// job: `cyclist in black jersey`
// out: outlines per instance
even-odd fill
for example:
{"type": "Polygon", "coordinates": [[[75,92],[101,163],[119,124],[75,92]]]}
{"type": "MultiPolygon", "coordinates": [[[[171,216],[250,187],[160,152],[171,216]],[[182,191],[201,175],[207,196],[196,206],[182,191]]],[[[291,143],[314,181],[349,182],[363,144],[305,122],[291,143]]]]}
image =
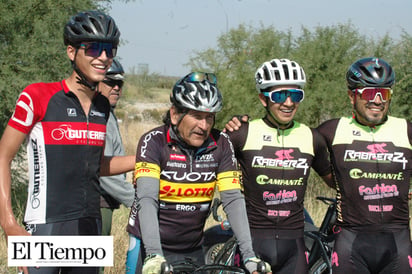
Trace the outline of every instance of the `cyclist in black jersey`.
{"type": "Polygon", "coordinates": [[[294,116],[304,98],[304,87],[306,80],[304,71],[297,62],[286,59],[272,59],[262,64],[257,70],[255,76],[259,99],[266,110],[266,117],[242,123],[241,127],[235,131],[228,130],[228,134],[231,140],[242,171],[242,180],[254,251],[262,258],[269,263],[274,273],[307,273],[308,269],[307,255],[304,240],[304,209],[303,202],[311,167],[330,185],[333,184],[331,171],[326,144],[318,132],[294,120],[294,116]]]}
{"type": "MultiPolygon", "coordinates": [[[[222,107],[222,98],[217,86],[216,75],[209,73],[193,72],[178,80],[174,86],[170,97],[172,105],[165,117],[163,125],[146,133],[141,137],[137,148],[135,172],[136,194],[127,229],[130,234],[130,244],[127,256],[126,273],[160,273],[162,264],[167,263],[171,264],[189,258],[199,265],[204,264],[204,256],[202,248],[203,230],[215,189],[219,191],[223,206],[239,243],[241,253],[246,267],[250,273],[254,273],[262,261],[255,256],[252,246],[243,196],[240,191],[239,172],[231,143],[227,135],[213,128],[216,114],[222,107]]],[[[270,272],[270,266],[266,264],[266,272],[270,272]]]]}
{"type": "MultiPolygon", "coordinates": [[[[19,96],[14,112],[0,140],[0,224],[6,235],[49,235],[100,235],[100,207],[99,176],[117,174],[133,170],[134,156],[103,157],[107,121],[109,117],[110,107],[108,100],[96,90],[97,84],[102,81],[116,54],[120,33],[112,17],[98,11],[79,12],[69,20],[64,28],[64,39],[67,54],[73,66],[73,72],[67,79],[52,83],[35,83],[27,86],[19,96]],[[11,162],[25,139],[27,140],[29,175],[28,197],[24,221],[29,232],[19,225],[13,213],[11,202],[11,162]]],[[[81,268],[67,267],[29,268],[31,273],[98,273],[98,267],[81,268]]],[[[28,268],[19,268],[27,274],[28,268]]]]}
{"type": "Polygon", "coordinates": [[[353,107],[353,117],[346,117],[326,121],[318,127],[319,132],[324,136],[328,145],[337,182],[337,222],[339,227],[332,258],[333,273],[412,273],[412,246],[410,238],[408,195],[412,169],[412,122],[388,115],[395,78],[395,74],[392,68],[387,62],[379,58],[369,57],[357,60],[349,68],[346,75],[349,98],[353,107]]]}

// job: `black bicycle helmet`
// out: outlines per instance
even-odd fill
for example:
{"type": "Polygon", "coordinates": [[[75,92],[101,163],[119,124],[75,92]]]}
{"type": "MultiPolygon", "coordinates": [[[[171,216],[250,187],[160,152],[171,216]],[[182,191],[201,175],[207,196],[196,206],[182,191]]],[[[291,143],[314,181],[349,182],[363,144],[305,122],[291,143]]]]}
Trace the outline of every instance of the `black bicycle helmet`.
{"type": "Polygon", "coordinates": [[[198,111],[215,113],[220,111],[222,108],[222,96],[216,85],[213,84],[206,80],[204,80],[201,82],[194,82],[187,80],[185,75],[181,80],[177,81],[173,88],[170,96],[170,100],[172,104],[181,109],[190,109],[198,111]]]}
{"type": "Polygon", "coordinates": [[[111,66],[107,72],[106,73],[106,78],[108,78],[114,80],[124,80],[124,71],[122,66],[118,60],[117,58],[114,58],[111,66]]]}
{"type": "Polygon", "coordinates": [[[395,73],[391,66],[384,60],[379,58],[371,57],[360,59],[353,63],[349,68],[346,75],[347,85],[350,90],[362,87],[391,87],[395,82],[395,73]]]}
{"type": "Polygon", "coordinates": [[[95,42],[93,41],[111,43],[115,46],[119,45],[120,32],[113,18],[99,11],[84,11],[86,12],[81,12],[73,16],[65,26],[64,29],[64,41],[65,45],[72,45],[77,47],[83,42],[95,42]]]}

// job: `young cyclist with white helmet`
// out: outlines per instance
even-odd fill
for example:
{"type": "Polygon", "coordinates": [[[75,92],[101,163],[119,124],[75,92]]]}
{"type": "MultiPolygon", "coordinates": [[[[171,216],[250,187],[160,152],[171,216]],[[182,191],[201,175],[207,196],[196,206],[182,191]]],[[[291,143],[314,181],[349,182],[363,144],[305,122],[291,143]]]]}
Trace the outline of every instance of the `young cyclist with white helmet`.
{"type": "MultiPolygon", "coordinates": [[[[6,235],[30,235],[27,231],[19,225],[13,213],[11,202],[11,163],[23,142],[27,139],[29,174],[28,197],[24,220],[27,230],[34,235],[99,235],[101,227],[99,200],[99,175],[111,175],[125,172],[133,169],[134,161],[133,156],[115,157],[103,157],[107,121],[111,107],[106,97],[96,92],[97,84],[102,81],[116,54],[120,33],[113,19],[104,13],[96,11],[79,12],[69,20],[64,28],[64,39],[67,54],[73,66],[73,72],[67,79],[52,83],[35,83],[27,86],[19,96],[14,112],[0,140],[0,223],[6,235]]],[[[31,267],[29,273],[98,273],[98,267],[81,268],[67,267],[31,267]]],[[[21,269],[27,274],[29,270],[25,267],[21,269]]]]}
{"type": "Polygon", "coordinates": [[[318,127],[319,132],[324,136],[328,145],[337,181],[338,214],[337,216],[338,230],[332,258],[333,273],[412,273],[412,246],[410,238],[408,194],[412,170],[412,122],[388,115],[395,79],[394,70],[384,59],[369,57],[357,60],[349,67],[346,76],[349,98],[353,107],[353,117],[345,117],[326,121],[318,127]]]}
{"type": "MultiPolygon", "coordinates": [[[[222,96],[217,87],[216,75],[209,73],[193,72],[178,80],[174,86],[170,98],[172,105],[165,117],[163,125],[152,130],[143,135],[138,143],[135,168],[136,198],[132,208],[127,229],[131,238],[126,266],[126,273],[160,273],[162,262],[171,264],[189,258],[199,265],[204,264],[204,255],[202,249],[203,230],[216,186],[220,194],[224,209],[239,242],[240,250],[248,270],[253,273],[262,261],[256,257],[253,251],[243,197],[240,190],[239,178],[240,174],[230,141],[227,135],[213,128],[216,114],[222,109],[222,96]]],[[[270,273],[270,267],[266,264],[266,271],[270,273]]]]}
{"type": "Polygon", "coordinates": [[[244,122],[234,130],[227,125],[226,129],[235,149],[235,154],[242,169],[242,180],[254,251],[258,256],[269,263],[274,273],[307,273],[308,269],[306,251],[304,240],[304,207],[303,202],[311,167],[330,185],[333,184],[332,177],[326,144],[321,136],[314,130],[294,120],[295,115],[300,104],[304,99],[304,87],[306,80],[304,70],[297,62],[286,59],[273,59],[264,63],[257,69],[255,76],[259,99],[266,110],[266,115],[261,119],[244,122]]]}

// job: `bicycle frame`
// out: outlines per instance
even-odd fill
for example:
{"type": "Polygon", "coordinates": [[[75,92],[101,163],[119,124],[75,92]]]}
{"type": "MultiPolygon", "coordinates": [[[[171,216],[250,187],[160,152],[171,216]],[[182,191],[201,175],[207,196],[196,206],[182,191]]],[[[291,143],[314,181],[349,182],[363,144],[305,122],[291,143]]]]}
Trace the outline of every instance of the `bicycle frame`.
{"type": "MultiPolygon", "coordinates": [[[[333,226],[336,220],[336,200],[331,198],[323,197],[318,196],[316,199],[321,201],[328,205],[328,208],[319,228],[314,231],[305,231],[305,238],[313,239],[313,243],[311,246],[307,246],[309,253],[308,261],[309,273],[328,273],[326,271],[331,272],[331,256],[334,239],[333,226]]],[[[206,246],[206,262],[225,265],[235,265],[235,255],[239,256],[236,240],[231,230],[225,230],[216,226],[209,229],[204,233],[207,235],[206,246]]],[[[213,218],[217,221],[222,222],[222,218],[217,213],[217,209],[220,203],[219,199],[215,199],[212,208],[213,218]]]]}

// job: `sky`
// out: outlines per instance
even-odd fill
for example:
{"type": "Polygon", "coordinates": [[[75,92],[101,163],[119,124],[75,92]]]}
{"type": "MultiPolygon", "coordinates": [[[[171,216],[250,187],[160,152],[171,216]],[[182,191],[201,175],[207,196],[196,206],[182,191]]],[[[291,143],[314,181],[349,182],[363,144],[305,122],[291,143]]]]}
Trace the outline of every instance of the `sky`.
{"type": "MultiPolygon", "coordinates": [[[[147,67],[150,73],[157,73],[170,76],[183,76],[190,72],[190,68],[184,65],[195,52],[215,47],[218,38],[229,30],[237,27],[242,23],[256,28],[274,26],[276,30],[281,31],[291,30],[294,36],[298,37],[303,26],[311,31],[318,27],[335,26],[339,24],[350,23],[362,34],[372,38],[380,38],[387,34],[398,40],[402,33],[412,34],[412,21],[410,17],[412,10],[412,0],[274,0],[134,0],[126,1],[114,0],[109,14],[114,18],[121,32],[122,43],[118,50],[118,55],[127,73],[138,71],[140,67],[147,67]]],[[[268,59],[275,58],[268,55],[268,59]]]]}

